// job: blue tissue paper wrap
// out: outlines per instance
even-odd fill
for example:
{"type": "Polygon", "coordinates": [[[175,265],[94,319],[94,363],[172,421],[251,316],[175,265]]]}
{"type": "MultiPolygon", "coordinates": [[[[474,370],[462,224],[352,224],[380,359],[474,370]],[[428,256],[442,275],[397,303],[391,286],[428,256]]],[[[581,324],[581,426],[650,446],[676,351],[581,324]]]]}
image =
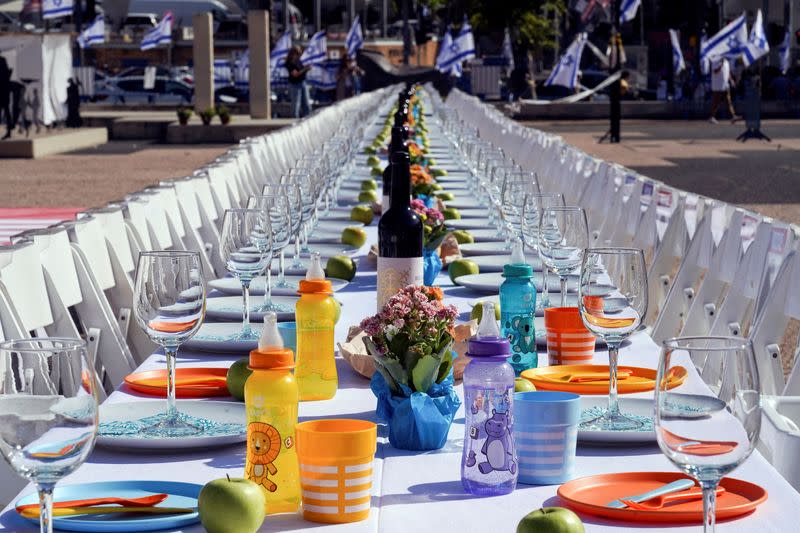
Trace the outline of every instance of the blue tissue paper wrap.
{"type": "Polygon", "coordinates": [[[423,249],[423,277],[424,285],[429,286],[433,286],[436,278],[442,269],[442,263],[436,249],[431,250],[427,249],[423,249]]]}
{"type": "Polygon", "coordinates": [[[374,372],[371,382],[371,388],[377,399],[376,415],[379,421],[388,422],[390,444],[395,448],[416,451],[436,450],[442,448],[446,442],[450,427],[461,402],[454,388],[454,379],[452,371],[441,383],[434,383],[427,393],[414,392],[402,385],[404,396],[394,395],[380,372],[374,372]]]}
{"type": "Polygon", "coordinates": [[[421,200],[427,208],[436,208],[437,204],[436,200],[438,199],[433,195],[418,194],[415,199],[421,200]]]}

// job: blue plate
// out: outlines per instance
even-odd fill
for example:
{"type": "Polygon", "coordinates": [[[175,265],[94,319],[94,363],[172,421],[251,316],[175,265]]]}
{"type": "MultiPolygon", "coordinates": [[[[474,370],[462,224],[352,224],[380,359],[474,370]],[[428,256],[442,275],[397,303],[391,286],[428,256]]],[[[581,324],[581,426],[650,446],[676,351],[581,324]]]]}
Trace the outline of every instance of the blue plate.
{"type": "MultiPolygon", "coordinates": [[[[177,482],[155,481],[110,481],[56,486],[54,493],[54,501],[62,501],[115,496],[113,497],[133,498],[162,493],[170,495],[159,507],[187,507],[198,508],[198,496],[203,485],[177,482]]],[[[135,532],[174,529],[199,522],[199,512],[171,515],[119,514],[58,517],[53,519],[54,529],[85,532],[135,532]]],[[[21,498],[16,502],[15,506],[38,503],[38,495],[32,494],[21,498]]],[[[35,524],[39,523],[38,518],[25,518],[35,524]]]]}

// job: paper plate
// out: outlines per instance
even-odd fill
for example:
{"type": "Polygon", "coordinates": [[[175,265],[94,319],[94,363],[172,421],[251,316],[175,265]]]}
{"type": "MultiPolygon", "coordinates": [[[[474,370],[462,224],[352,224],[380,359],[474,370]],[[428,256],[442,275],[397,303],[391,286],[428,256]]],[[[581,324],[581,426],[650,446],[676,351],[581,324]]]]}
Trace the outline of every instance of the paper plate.
{"type": "MultiPolygon", "coordinates": [[[[137,498],[160,493],[168,493],[168,498],[157,506],[164,507],[197,508],[199,495],[202,485],[188,483],[161,481],[137,481],[113,481],[57,485],[54,490],[54,501],[66,501],[107,497],[111,495],[124,498],[137,498]]],[[[168,515],[151,514],[147,515],[139,513],[129,514],[88,515],[53,518],[53,525],[56,530],[87,532],[132,532],[179,529],[199,522],[199,515],[196,511],[191,513],[168,515]]],[[[31,494],[18,499],[15,506],[39,503],[38,494],[31,494]]],[[[25,519],[38,525],[39,521],[38,517],[25,519]]]]}
{"type": "MultiPolygon", "coordinates": [[[[181,398],[197,398],[217,396],[230,396],[225,382],[228,368],[212,368],[188,367],[176,369],[176,397],[181,398]],[[209,380],[209,383],[199,383],[199,380],[209,380]]],[[[133,390],[146,395],[166,398],[167,392],[167,369],[157,369],[129,374],[124,379],[126,385],[133,390]]]]}
{"type": "MultiPolygon", "coordinates": [[[[620,509],[607,507],[607,504],[622,497],[644,493],[688,476],[677,472],[631,472],[626,473],[602,474],[580,478],[565,483],[558,488],[557,494],[566,505],[576,511],[613,520],[646,523],[680,522],[703,523],[703,499],[671,504],[661,509],[642,511],[625,508],[620,509]]],[[[736,517],[752,512],[756,507],[767,499],[767,493],[761,486],[738,479],[725,477],[719,483],[726,491],[717,497],[716,517],[718,521],[736,517]]]]}
{"type": "MultiPolygon", "coordinates": [[[[538,390],[552,390],[582,394],[589,394],[608,395],[609,380],[578,383],[568,383],[558,378],[577,373],[608,373],[608,365],[558,365],[526,370],[520,375],[533,383],[538,390]]],[[[623,365],[619,367],[619,371],[629,371],[631,375],[624,379],[618,380],[618,394],[626,394],[651,391],[655,386],[656,370],[623,365]]],[[[674,371],[669,380],[669,389],[681,385],[687,377],[687,372],[684,367],[676,366],[674,371]]]]}
{"type": "Polygon", "coordinates": [[[491,255],[499,255],[506,256],[510,255],[511,251],[508,245],[504,242],[493,242],[489,243],[471,243],[459,245],[460,252],[464,257],[471,258],[472,256],[491,255]]]}
{"type": "MultiPolygon", "coordinates": [[[[223,296],[221,297],[208,298],[206,304],[206,316],[213,320],[241,321],[243,317],[243,302],[241,296],[223,296]]],[[[296,303],[300,297],[282,296],[272,296],[272,303],[283,306],[288,311],[283,311],[277,312],[277,317],[279,321],[288,321],[294,319],[294,312],[296,303]]],[[[257,310],[263,303],[264,297],[255,297],[250,299],[250,321],[262,323],[265,312],[257,310]]]]}
{"type": "MultiPolygon", "coordinates": [[[[480,255],[466,257],[479,267],[480,273],[502,272],[504,265],[510,262],[510,255],[480,255]]],[[[526,255],[526,262],[537,272],[541,272],[543,268],[541,260],[536,256],[530,255],[526,255]]],[[[540,273],[535,275],[541,276],[540,273]]]]}
{"type": "Polygon", "coordinates": [[[161,400],[134,401],[105,403],[100,406],[99,413],[100,422],[97,440],[98,445],[118,448],[135,449],[192,449],[227,445],[246,441],[246,415],[245,404],[241,402],[179,400],[175,403],[180,414],[189,416],[194,420],[201,420],[207,430],[192,436],[178,437],[148,437],[142,431],[136,421],[164,413],[167,401],[161,400]],[[124,434],[111,434],[117,431],[124,431],[124,434]]]}
{"type": "MultiPolygon", "coordinates": [[[[486,212],[485,210],[486,208],[481,206],[480,202],[476,199],[462,196],[455,195],[454,200],[444,201],[444,204],[448,207],[453,207],[457,209],[476,209],[481,208],[484,212],[484,217],[486,212]]],[[[447,186],[444,183],[443,186],[447,186]]]]}
{"type": "MultiPolygon", "coordinates": [[[[257,347],[257,340],[232,340],[242,329],[241,319],[237,322],[204,322],[196,334],[190,339],[181,345],[181,349],[195,350],[212,353],[216,355],[232,352],[246,354],[257,347]]],[[[259,333],[264,324],[254,322],[251,315],[251,327],[259,333]]]]}
{"type": "MultiPolygon", "coordinates": [[[[490,273],[472,274],[465,275],[455,278],[455,284],[480,292],[496,294],[499,293],[500,287],[505,280],[502,276],[502,272],[488,272],[490,273]]],[[[554,293],[560,300],[560,279],[552,274],[548,274],[548,285],[551,301],[552,303],[554,293]]],[[[568,293],[576,292],[578,283],[577,277],[573,277],[568,280],[567,285],[568,293]]],[[[534,285],[539,292],[543,291],[542,282],[542,274],[531,277],[534,285]]]]}
{"type": "Polygon", "coordinates": [[[337,219],[324,218],[320,220],[317,226],[313,231],[312,236],[320,232],[326,232],[328,233],[335,232],[340,235],[343,230],[348,227],[362,227],[365,225],[361,222],[349,220],[349,208],[347,208],[347,220],[341,220],[341,215],[337,213],[337,219]]]}
{"type": "MultiPolygon", "coordinates": [[[[214,280],[208,282],[208,287],[224,294],[235,295],[242,295],[242,290],[241,283],[235,277],[227,277],[214,280]]],[[[273,296],[297,296],[298,284],[300,280],[305,279],[305,275],[286,275],[286,281],[293,286],[288,288],[274,287],[272,292],[273,296]]],[[[266,279],[263,275],[256,278],[250,283],[250,296],[261,296],[265,295],[266,279]]],[[[350,282],[336,278],[327,278],[331,283],[334,292],[342,289],[347,286],[350,282]]],[[[277,282],[277,277],[273,276],[272,280],[273,284],[277,282]]]]}
{"type": "Polygon", "coordinates": [[[479,243],[486,242],[505,242],[505,236],[498,236],[497,231],[493,228],[485,227],[486,228],[468,230],[474,241],[479,243]]]}
{"type": "Polygon", "coordinates": [[[322,259],[327,259],[334,256],[341,255],[347,255],[351,256],[358,252],[360,249],[351,246],[339,243],[339,244],[324,244],[309,243],[310,252],[305,252],[300,255],[310,257],[311,252],[319,252],[322,259]]]}
{"type": "Polygon", "coordinates": [[[488,227],[493,227],[487,218],[465,218],[459,219],[446,220],[445,223],[446,227],[451,230],[463,229],[467,230],[487,228],[488,227]]]}
{"type": "Polygon", "coordinates": [[[479,208],[473,207],[471,208],[466,208],[458,209],[459,213],[463,219],[477,218],[482,219],[487,219],[487,208],[479,208]]]}
{"type": "MultiPolygon", "coordinates": [[[[606,444],[618,444],[622,445],[652,443],[656,443],[656,434],[651,421],[647,426],[635,431],[593,431],[578,429],[578,441],[587,443],[606,444]]],[[[654,415],[654,403],[652,399],[636,398],[618,398],[620,409],[623,413],[652,419],[654,415]]],[[[582,413],[588,409],[605,408],[607,404],[607,397],[595,397],[582,396],[580,401],[582,413]]]]}

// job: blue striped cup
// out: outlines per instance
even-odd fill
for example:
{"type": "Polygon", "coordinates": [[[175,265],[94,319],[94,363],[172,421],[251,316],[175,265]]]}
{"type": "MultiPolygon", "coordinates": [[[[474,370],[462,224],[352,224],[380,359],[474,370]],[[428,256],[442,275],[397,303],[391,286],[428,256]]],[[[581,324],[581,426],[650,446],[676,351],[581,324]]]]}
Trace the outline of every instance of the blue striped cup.
{"type": "Polygon", "coordinates": [[[572,393],[551,391],[533,391],[514,394],[514,427],[513,432],[519,467],[518,483],[540,485],[560,484],[573,478],[577,441],[577,434],[580,417],[580,396],[572,393]]]}

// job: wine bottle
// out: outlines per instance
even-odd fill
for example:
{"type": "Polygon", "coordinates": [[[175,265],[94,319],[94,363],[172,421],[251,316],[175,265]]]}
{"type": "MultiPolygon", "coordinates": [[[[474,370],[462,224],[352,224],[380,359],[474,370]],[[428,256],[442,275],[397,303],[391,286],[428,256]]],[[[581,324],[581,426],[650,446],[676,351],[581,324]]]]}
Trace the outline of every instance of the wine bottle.
{"type": "Polygon", "coordinates": [[[391,180],[392,165],[391,160],[393,154],[397,152],[407,152],[405,141],[407,137],[407,133],[403,127],[395,122],[395,126],[391,129],[391,139],[388,150],[389,159],[389,163],[383,171],[382,180],[382,214],[389,210],[390,204],[391,180]]]}
{"type": "Polygon", "coordinates": [[[392,171],[391,184],[390,207],[380,218],[378,228],[379,254],[377,264],[377,305],[379,312],[386,302],[399,290],[408,285],[421,285],[423,281],[423,223],[410,206],[411,185],[410,178],[410,161],[407,153],[400,151],[392,155],[391,164],[392,171]]]}

